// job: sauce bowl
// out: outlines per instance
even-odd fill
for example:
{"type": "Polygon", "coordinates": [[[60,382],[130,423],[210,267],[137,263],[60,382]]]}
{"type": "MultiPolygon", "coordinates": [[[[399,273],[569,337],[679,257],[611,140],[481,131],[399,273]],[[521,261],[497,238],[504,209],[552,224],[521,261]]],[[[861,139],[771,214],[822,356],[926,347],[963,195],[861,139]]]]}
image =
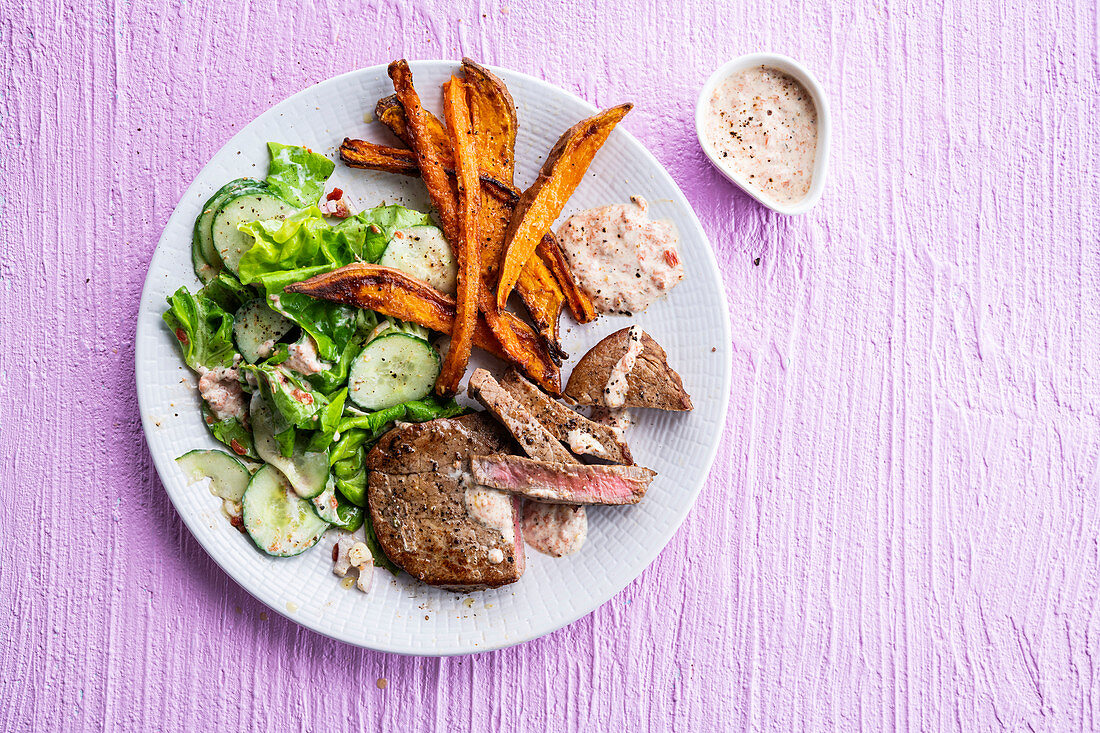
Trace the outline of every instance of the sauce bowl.
{"type": "Polygon", "coordinates": [[[814,76],[803,66],[793,59],[783,55],[771,53],[753,53],[736,58],[719,67],[707,80],[698,98],[695,116],[696,131],[700,145],[715,168],[731,181],[763,205],[781,214],[794,215],[805,213],[817,202],[823,189],[827,173],[831,131],[831,121],[827,99],[823,89],[814,76]],[[742,177],[729,171],[721,164],[718,153],[703,133],[705,116],[710,99],[717,87],[733,74],[744,69],[760,65],[772,67],[791,76],[805,87],[812,97],[817,113],[817,143],[812,178],[809,190],[803,198],[793,203],[783,203],[772,200],[754,188],[742,177]]]}

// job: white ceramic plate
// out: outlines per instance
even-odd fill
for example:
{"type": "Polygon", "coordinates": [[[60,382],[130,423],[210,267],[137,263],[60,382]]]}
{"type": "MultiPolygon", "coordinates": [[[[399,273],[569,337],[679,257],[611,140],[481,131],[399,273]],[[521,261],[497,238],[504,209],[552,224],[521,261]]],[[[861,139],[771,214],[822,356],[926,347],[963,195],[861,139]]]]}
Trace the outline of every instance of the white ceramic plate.
{"type": "MultiPolygon", "coordinates": [[[[182,365],[176,343],[161,319],[166,297],[180,286],[199,287],[190,264],[191,229],[203,203],[219,186],[239,176],[265,176],[267,140],[305,145],[336,159],[336,148],[345,136],[387,141],[379,125],[364,122],[378,99],[393,92],[384,65],[338,76],[303,91],[273,107],[244,128],[219,151],[191,185],[168,222],[151,261],[141,300],[136,347],[137,388],[143,427],[155,465],[171,499],[184,522],[215,561],[244,588],[276,612],[325,635],[368,648],[409,654],[444,655],[497,649],[545,635],[589,613],[626,586],[650,564],[686,517],[713,463],[725,418],[730,380],[730,334],[724,290],[716,262],[700,224],[679,188],[656,160],[636,139],[620,128],[613,132],[563,213],[626,200],[636,193],[650,200],[652,216],[672,219],[680,232],[687,277],[668,297],[633,319],[662,343],[692,396],[696,410],[685,415],[646,410],[628,437],[636,460],[660,472],[643,502],[631,508],[591,508],[589,539],[578,555],[556,560],[529,550],[526,575],[517,583],[495,590],[459,596],[378,570],[369,596],[343,588],[331,571],[331,538],[295,559],[274,559],[263,555],[220,514],[219,501],[199,484],[188,486],[173,459],[191,449],[218,447],[201,423],[195,377],[182,365]]],[[[516,184],[526,187],[561,132],[595,110],[589,103],[533,77],[494,68],[509,86],[519,111],[516,184]]],[[[330,184],[343,188],[356,211],[388,201],[428,210],[421,181],[395,175],[349,169],[339,163],[330,184]]],[[[573,357],[565,369],[602,337],[632,322],[623,317],[607,317],[580,327],[563,314],[563,345],[573,357]]],[[[441,109],[440,84],[459,67],[455,62],[412,62],[415,80],[428,108],[441,109]]]]}

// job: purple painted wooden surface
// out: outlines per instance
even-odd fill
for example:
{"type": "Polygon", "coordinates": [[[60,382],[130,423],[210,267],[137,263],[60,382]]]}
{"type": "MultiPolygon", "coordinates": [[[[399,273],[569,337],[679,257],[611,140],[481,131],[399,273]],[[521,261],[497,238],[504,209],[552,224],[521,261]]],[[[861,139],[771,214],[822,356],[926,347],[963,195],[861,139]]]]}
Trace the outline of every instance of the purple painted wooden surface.
{"type": "Polygon", "coordinates": [[[0,230],[0,599],[0,725],[1,729],[334,729],[462,730],[669,729],[1096,729],[1100,707],[1098,400],[1100,320],[1096,2],[866,4],[851,2],[702,2],[672,13],[639,2],[422,4],[120,1],[89,4],[0,0],[0,230]],[[475,657],[427,660],[386,656],[333,643],[264,610],[214,566],[176,517],[153,470],[140,431],[133,384],[133,320],[147,263],[165,221],[193,176],[230,135],[274,102],[320,79],[396,57],[457,57],[462,54],[543,77],[601,106],[632,99],[638,107],[625,123],[674,174],[711,235],[727,283],[734,337],[733,391],[727,434],[713,474],[689,520],[655,564],[612,602],[565,630],[518,648],[475,657]],[[779,50],[805,61],[830,92],[835,121],[832,174],[824,198],[811,214],[791,221],[765,212],[708,167],[693,138],[695,92],[719,62],[751,50],[779,50]]]}

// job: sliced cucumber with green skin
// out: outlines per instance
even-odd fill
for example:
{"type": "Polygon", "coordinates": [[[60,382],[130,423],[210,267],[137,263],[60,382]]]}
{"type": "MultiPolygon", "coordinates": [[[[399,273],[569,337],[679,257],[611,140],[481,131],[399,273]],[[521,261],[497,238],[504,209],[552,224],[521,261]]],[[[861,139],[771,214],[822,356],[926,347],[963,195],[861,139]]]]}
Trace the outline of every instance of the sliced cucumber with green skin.
{"type": "Polygon", "coordinates": [[[349,396],[357,405],[369,411],[384,409],[407,401],[422,399],[430,393],[440,370],[440,358],[438,353],[426,340],[404,333],[391,333],[387,332],[370,341],[353,361],[349,371],[349,396]]]}
{"type": "Polygon", "coordinates": [[[193,232],[192,260],[197,274],[201,281],[205,283],[212,279],[223,266],[212,238],[212,224],[214,216],[228,198],[246,191],[266,191],[266,184],[256,179],[241,178],[224,185],[209,198],[196,220],[193,232]]]}
{"type": "Polygon", "coordinates": [[[349,532],[357,530],[363,523],[363,509],[348,502],[336,491],[335,480],[330,477],[325,489],[322,493],[311,499],[318,516],[322,519],[339,528],[349,532]]]}
{"type": "Polygon", "coordinates": [[[395,268],[443,292],[453,295],[457,292],[458,267],[450,247],[446,241],[441,230],[433,226],[417,226],[395,231],[377,264],[395,268]]]}
{"type": "Polygon", "coordinates": [[[316,544],[330,525],[316,514],[310,502],[299,497],[292,489],[286,477],[273,465],[264,465],[252,477],[243,495],[243,522],[245,530],[260,550],[269,555],[283,557],[298,555],[316,544]]]}
{"type": "Polygon", "coordinates": [[[221,450],[193,450],[176,459],[177,463],[183,471],[188,483],[194,483],[204,478],[209,478],[211,482],[210,488],[213,494],[228,501],[240,502],[251,475],[245,464],[235,457],[221,450]]]}
{"type": "Polygon", "coordinates": [[[271,354],[264,345],[277,341],[294,327],[294,323],[268,306],[265,298],[257,298],[246,303],[239,308],[234,316],[233,331],[234,340],[243,358],[251,365],[271,354]]]}
{"type": "Polygon", "coordinates": [[[293,206],[272,194],[264,191],[260,192],[253,191],[231,196],[221,206],[212,220],[211,229],[213,244],[226,268],[238,275],[241,256],[253,245],[253,238],[237,229],[241,225],[249,222],[283,218],[296,210],[293,206]]]}
{"type": "Polygon", "coordinates": [[[324,491],[329,474],[328,452],[309,452],[304,449],[309,439],[304,435],[298,435],[290,458],[284,457],[276,438],[275,415],[259,391],[253,394],[250,406],[250,415],[255,449],[261,458],[284,474],[296,493],[303,498],[308,499],[316,496],[324,491]]]}

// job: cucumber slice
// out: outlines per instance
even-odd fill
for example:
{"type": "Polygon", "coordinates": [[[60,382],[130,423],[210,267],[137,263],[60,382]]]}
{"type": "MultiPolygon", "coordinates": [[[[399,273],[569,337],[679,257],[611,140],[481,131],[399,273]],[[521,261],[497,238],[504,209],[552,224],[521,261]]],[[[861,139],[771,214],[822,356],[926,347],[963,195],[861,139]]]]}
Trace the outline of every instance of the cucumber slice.
{"type": "Polygon", "coordinates": [[[318,516],[313,510],[311,504],[294,493],[287,479],[277,468],[269,464],[259,469],[248,484],[242,499],[244,528],[259,549],[269,555],[280,557],[296,556],[316,544],[330,525],[318,516]]]}
{"type": "Polygon", "coordinates": [[[384,409],[407,401],[421,399],[430,393],[440,370],[440,356],[426,340],[408,334],[398,333],[384,333],[368,343],[354,360],[349,371],[349,397],[358,405],[368,411],[384,409]]]}
{"type": "Polygon", "coordinates": [[[222,205],[213,218],[211,228],[213,243],[221,260],[230,271],[237,275],[241,256],[254,244],[251,236],[239,231],[238,227],[243,224],[255,221],[284,218],[295,210],[294,207],[270,193],[253,191],[231,196],[222,205]]]}
{"type": "Polygon", "coordinates": [[[311,499],[318,516],[322,519],[339,528],[349,532],[357,530],[363,523],[363,509],[348,502],[336,491],[335,480],[330,477],[325,489],[322,493],[311,499]]]}
{"type": "Polygon", "coordinates": [[[379,260],[378,264],[395,268],[443,292],[453,295],[457,292],[458,267],[451,250],[441,230],[433,226],[418,226],[396,230],[379,260]]]}
{"type": "Polygon", "coordinates": [[[196,220],[193,232],[192,261],[198,276],[203,283],[209,282],[223,267],[221,259],[213,242],[211,226],[214,216],[228,198],[246,191],[266,191],[266,184],[258,180],[249,178],[241,178],[230,182],[216,191],[204,205],[202,211],[196,220]]]}
{"type": "Polygon", "coordinates": [[[242,356],[248,363],[253,364],[270,355],[270,351],[265,352],[264,344],[277,341],[294,327],[294,323],[281,314],[270,308],[264,298],[257,298],[246,303],[239,308],[234,316],[233,331],[234,340],[242,356]]]}
{"type": "Polygon", "coordinates": [[[188,483],[194,483],[204,478],[210,478],[210,488],[213,494],[223,499],[239,503],[251,478],[251,474],[243,463],[235,457],[221,450],[193,450],[176,459],[177,463],[183,471],[188,483]]]}
{"type": "Polygon", "coordinates": [[[275,415],[258,390],[253,395],[250,406],[250,417],[252,425],[255,449],[261,458],[281,471],[299,496],[308,499],[316,496],[324,491],[329,474],[329,468],[327,452],[309,452],[305,450],[309,438],[300,433],[296,436],[294,448],[290,459],[283,455],[276,437],[275,415]]]}

